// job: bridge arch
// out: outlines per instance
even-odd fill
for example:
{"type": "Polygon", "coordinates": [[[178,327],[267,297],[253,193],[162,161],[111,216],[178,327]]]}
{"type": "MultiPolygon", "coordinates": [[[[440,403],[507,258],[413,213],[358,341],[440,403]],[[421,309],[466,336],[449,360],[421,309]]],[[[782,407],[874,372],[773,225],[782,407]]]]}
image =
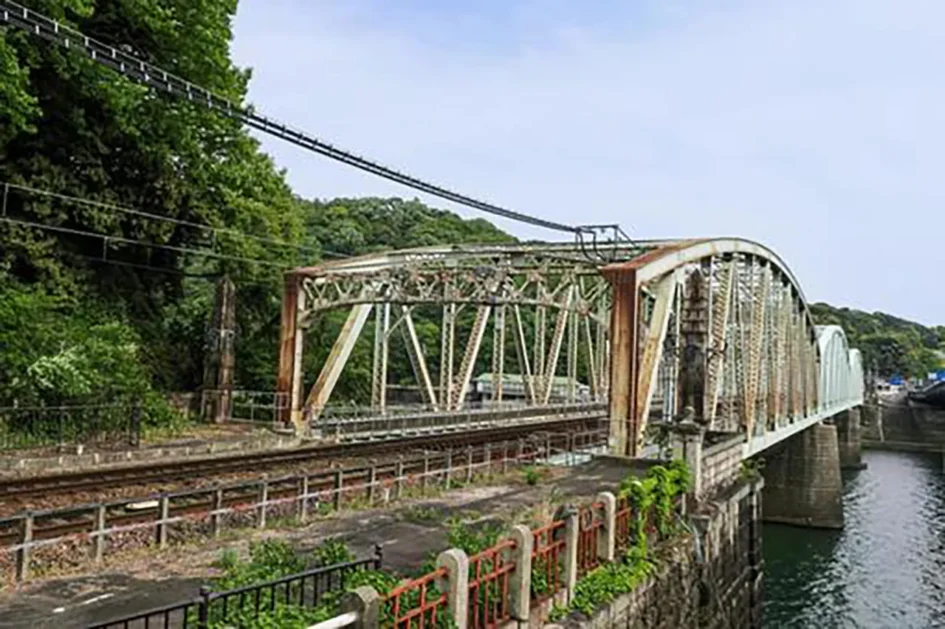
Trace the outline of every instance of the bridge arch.
{"type": "Polygon", "coordinates": [[[634,456],[641,452],[648,423],[654,419],[668,419],[689,414],[712,430],[747,432],[747,450],[756,451],[862,399],[862,385],[857,394],[856,383],[862,379],[853,373],[845,336],[838,327],[818,334],[801,286],[783,260],[764,245],[735,237],[666,242],[628,261],[607,266],[602,271],[613,287],[610,418],[613,447],[634,456]]]}

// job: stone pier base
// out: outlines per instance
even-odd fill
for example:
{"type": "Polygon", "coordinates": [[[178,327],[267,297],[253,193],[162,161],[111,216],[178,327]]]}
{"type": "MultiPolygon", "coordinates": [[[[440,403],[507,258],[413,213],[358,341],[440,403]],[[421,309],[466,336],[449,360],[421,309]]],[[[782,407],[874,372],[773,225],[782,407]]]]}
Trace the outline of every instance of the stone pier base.
{"type": "Polygon", "coordinates": [[[770,522],[776,522],[810,527],[839,529],[843,527],[842,485],[837,427],[833,425],[817,424],[773,447],[765,455],[763,502],[763,520],[770,522]]]}
{"type": "Polygon", "coordinates": [[[841,469],[862,469],[866,467],[861,458],[861,413],[860,408],[853,408],[838,414],[833,418],[837,429],[837,438],[841,469]]]}

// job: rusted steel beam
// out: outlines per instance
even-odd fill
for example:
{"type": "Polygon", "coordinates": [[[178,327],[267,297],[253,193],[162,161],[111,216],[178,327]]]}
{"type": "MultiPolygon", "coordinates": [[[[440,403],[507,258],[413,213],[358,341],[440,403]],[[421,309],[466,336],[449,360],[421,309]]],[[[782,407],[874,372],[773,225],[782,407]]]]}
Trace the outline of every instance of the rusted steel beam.
{"type": "Polygon", "coordinates": [[[277,399],[288,400],[286,404],[277,405],[278,420],[287,426],[293,423],[294,419],[293,415],[299,412],[298,395],[301,383],[301,353],[303,332],[298,325],[299,301],[305,299],[301,289],[301,277],[293,273],[287,273],[284,279],[284,289],[281,314],[279,363],[277,374],[277,399]]]}

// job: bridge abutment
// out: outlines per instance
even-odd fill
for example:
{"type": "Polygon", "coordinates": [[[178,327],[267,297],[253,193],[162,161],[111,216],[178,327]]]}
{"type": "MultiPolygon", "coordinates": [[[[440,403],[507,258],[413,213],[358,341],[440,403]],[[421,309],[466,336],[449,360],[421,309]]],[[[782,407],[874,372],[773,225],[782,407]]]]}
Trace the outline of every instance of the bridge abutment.
{"type": "Polygon", "coordinates": [[[844,523],[842,499],[842,486],[840,452],[837,425],[820,423],[804,430],[772,448],[766,455],[766,465],[763,473],[765,480],[763,496],[763,517],[765,521],[819,528],[841,529],[844,523]]]}
{"type": "Polygon", "coordinates": [[[841,469],[847,469],[854,470],[866,467],[861,458],[861,409],[857,407],[837,414],[834,419],[837,431],[838,447],[841,469]]]}

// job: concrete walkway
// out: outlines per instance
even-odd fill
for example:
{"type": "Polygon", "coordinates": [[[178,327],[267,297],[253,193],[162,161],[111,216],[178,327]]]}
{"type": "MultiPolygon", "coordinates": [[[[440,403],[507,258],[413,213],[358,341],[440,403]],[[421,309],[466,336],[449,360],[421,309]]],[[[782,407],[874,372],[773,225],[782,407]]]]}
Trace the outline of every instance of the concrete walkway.
{"type": "Polygon", "coordinates": [[[445,550],[447,543],[447,519],[452,515],[462,515],[471,520],[500,520],[507,523],[546,519],[555,507],[566,502],[582,503],[604,490],[613,491],[629,470],[620,462],[598,459],[573,468],[553,468],[551,476],[534,486],[526,485],[518,474],[513,481],[491,486],[457,489],[433,499],[406,500],[388,508],[340,513],[303,528],[259,531],[251,529],[239,530],[227,538],[168,550],[160,553],[151,550],[138,559],[98,573],[27,585],[18,590],[0,593],[0,629],[82,627],[92,623],[173,603],[196,596],[199,586],[214,574],[212,565],[224,548],[247,549],[250,541],[274,537],[289,541],[302,552],[310,550],[327,538],[338,537],[344,539],[358,556],[370,556],[376,542],[383,547],[385,568],[412,575],[430,554],[445,550]]]}

